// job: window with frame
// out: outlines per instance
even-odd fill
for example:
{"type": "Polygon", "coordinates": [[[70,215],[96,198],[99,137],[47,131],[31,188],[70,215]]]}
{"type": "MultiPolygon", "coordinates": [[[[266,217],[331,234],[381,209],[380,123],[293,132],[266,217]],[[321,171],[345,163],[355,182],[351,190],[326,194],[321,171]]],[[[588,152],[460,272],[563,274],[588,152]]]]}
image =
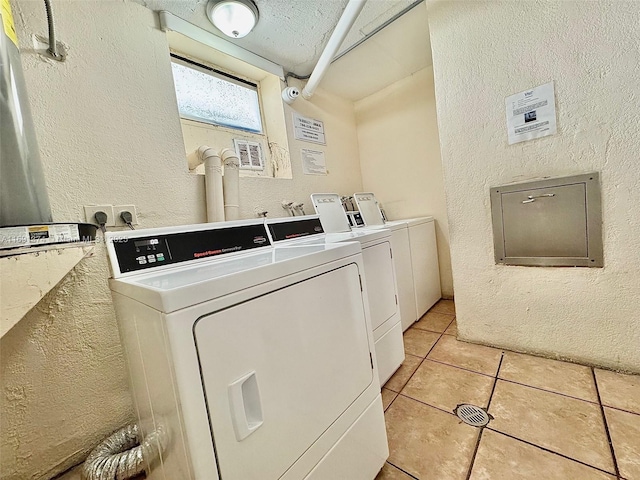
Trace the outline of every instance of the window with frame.
{"type": "MultiPolygon", "coordinates": [[[[274,73],[266,71],[247,62],[214,49],[174,32],[166,32],[169,40],[175,94],[187,157],[191,156],[200,147],[204,145],[221,151],[225,148],[235,149],[240,161],[241,177],[293,178],[288,145],[288,134],[284,112],[285,107],[281,96],[282,78],[274,73]]],[[[203,164],[192,169],[193,174],[205,175],[203,164]]]]}
{"type": "Polygon", "coordinates": [[[209,67],[177,55],[171,54],[175,90],[181,118],[190,120],[258,134],[264,133],[261,111],[258,84],[209,67]]]}

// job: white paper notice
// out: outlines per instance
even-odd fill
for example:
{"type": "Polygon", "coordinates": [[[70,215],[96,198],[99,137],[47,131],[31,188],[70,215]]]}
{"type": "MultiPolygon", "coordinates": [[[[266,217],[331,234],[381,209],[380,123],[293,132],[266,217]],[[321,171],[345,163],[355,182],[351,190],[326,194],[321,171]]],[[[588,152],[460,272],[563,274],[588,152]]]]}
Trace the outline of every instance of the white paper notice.
{"type": "Polygon", "coordinates": [[[548,83],[506,98],[506,108],[508,135],[508,143],[512,144],[554,134],[557,132],[554,87],[553,82],[548,83]]]}
{"type": "Polygon", "coordinates": [[[294,135],[295,139],[296,139],[319,144],[326,145],[323,121],[304,117],[296,113],[293,113],[294,135]]]}
{"type": "Polygon", "coordinates": [[[315,150],[305,149],[301,149],[301,154],[303,170],[303,173],[307,175],[327,175],[325,156],[324,152],[315,150]]]}

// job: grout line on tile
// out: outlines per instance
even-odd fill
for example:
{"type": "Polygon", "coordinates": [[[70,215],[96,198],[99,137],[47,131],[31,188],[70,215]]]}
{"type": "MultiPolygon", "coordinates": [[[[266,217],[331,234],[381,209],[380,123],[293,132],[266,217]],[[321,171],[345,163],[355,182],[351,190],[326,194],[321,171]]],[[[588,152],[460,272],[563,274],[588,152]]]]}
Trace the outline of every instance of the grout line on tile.
{"type": "Polygon", "coordinates": [[[395,468],[401,471],[410,477],[416,480],[420,480],[419,478],[415,476],[398,466],[388,461],[385,463],[388,463],[395,468]]]}
{"type": "Polygon", "coordinates": [[[489,404],[493,396],[495,389],[495,387],[499,378],[499,373],[503,362],[504,356],[504,352],[502,352],[498,367],[496,373],[493,377],[495,380],[494,384],[489,401],[489,404]]]}
{"type": "MultiPolygon", "coordinates": [[[[408,384],[424,362],[426,361],[428,356],[443,337],[445,333],[439,333],[439,337],[434,343],[423,358],[414,371],[409,377],[402,387],[400,388],[400,392],[396,392],[398,394],[390,404],[389,406],[401,395],[406,398],[416,401],[425,405],[443,412],[454,416],[458,418],[453,412],[450,412],[413,398],[403,394],[402,392],[408,384]]],[[[498,367],[498,371],[499,371],[502,360],[503,353],[501,357],[500,363],[498,367]]],[[[449,365],[442,362],[436,362],[446,365],[449,365]]],[[[468,371],[479,374],[478,372],[468,371]]],[[[454,368],[460,368],[459,366],[454,368]]]]}
{"type": "MultiPolygon", "coordinates": [[[[471,459],[471,462],[468,471],[467,475],[466,480],[470,479],[479,447],[483,433],[484,429],[485,428],[481,428],[478,437],[471,459]]],[[[495,375],[493,384],[489,399],[486,408],[487,414],[490,407],[491,401],[493,397],[498,380],[499,372],[503,361],[504,355],[504,351],[501,355],[498,367],[495,375]]]]}
{"type": "Polygon", "coordinates": [[[455,316],[456,314],[454,309],[454,313],[452,313],[441,311],[437,309],[436,309],[438,304],[440,300],[430,308],[425,314],[430,312],[434,313],[438,313],[455,316]]]}
{"type": "Polygon", "coordinates": [[[640,413],[638,413],[624,409],[608,405],[604,404],[602,404],[602,406],[607,408],[620,411],[634,415],[639,416],[640,416],[640,413]]]}
{"type": "MultiPolygon", "coordinates": [[[[426,354],[425,357],[417,357],[422,359],[421,360],[417,367],[400,389],[400,392],[396,392],[400,394],[401,392],[406,386],[410,381],[422,364],[423,364],[427,357],[435,347],[442,337],[444,333],[440,333],[438,338],[430,348],[426,354]]],[[[406,351],[404,355],[407,355],[406,351]]],[[[435,333],[437,332],[433,332],[431,333],[435,333]]]]}
{"type": "Polygon", "coordinates": [[[592,366],[591,370],[593,379],[595,386],[596,391],[599,405],[603,421],[608,443],[610,448],[610,453],[611,453],[616,476],[620,478],[620,473],[614,448],[608,426],[607,420],[604,409],[601,399],[598,386],[594,368],[592,366]]]}
{"type": "Polygon", "coordinates": [[[542,391],[559,395],[565,397],[577,400],[596,405],[598,405],[598,401],[592,401],[555,391],[535,386],[530,385],[512,380],[499,377],[499,380],[514,384],[542,391]]]}
{"type": "Polygon", "coordinates": [[[474,450],[471,457],[471,461],[468,470],[466,478],[466,480],[469,480],[471,476],[475,461],[478,449],[479,449],[480,442],[483,434],[484,428],[481,428],[479,433],[478,436],[474,450]]]}
{"type": "Polygon", "coordinates": [[[437,360],[430,358],[425,357],[425,360],[428,360],[432,362],[437,363],[455,368],[469,372],[491,378],[495,378],[495,375],[491,375],[483,373],[468,369],[469,368],[462,367],[437,360]]]}
{"type": "Polygon", "coordinates": [[[417,358],[422,360],[425,357],[422,357],[415,355],[405,352],[405,356],[408,356],[406,355],[417,358]]]}
{"type": "Polygon", "coordinates": [[[430,330],[427,328],[423,328],[416,326],[411,327],[413,328],[422,331],[428,332],[431,333],[439,334],[440,335],[445,333],[443,332],[439,332],[434,330],[430,330]]]}
{"type": "Polygon", "coordinates": [[[409,396],[401,393],[397,396],[403,396],[404,398],[412,400],[434,409],[438,410],[444,413],[446,413],[456,418],[457,419],[459,419],[456,414],[451,411],[448,411],[444,409],[430,404],[418,399],[409,396]]]}
{"type": "Polygon", "coordinates": [[[395,401],[400,394],[397,392],[393,392],[396,394],[392,400],[383,411],[384,412],[386,412],[395,401]]]}
{"type": "Polygon", "coordinates": [[[515,440],[537,448],[544,451],[561,457],[583,465],[588,467],[610,475],[616,475],[614,473],[576,459],[550,449],[530,442],[514,436],[510,434],[503,432],[487,426],[487,428],[493,432],[497,433],[515,440]]]}
{"type": "Polygon", "coordinates": [[[397,394],[399,394],[404,388],[420,366],[423,362],[426,357],[422,357],[410,354],[405,352],[405,356],[409,356],[414,357],[420,360],[419,364],[418,365],[414,371],[409,377],[405,383],[401,385],[398,391],[395,390],[387,386],[388,383],[390,379],[383,385],[381,385],[381,388],[386,388],[391,391],[397,394]]]}
{"type": "Polygon", "coordinates": [[[445,315],[453,317],[457,316],[455,315],[457,314],[453,313],[439,312],[437,311],[429,310],[417,320],[416,323],[426,317],[427,314],[432,313],[436,313],[441,315],[445,315]]]}
{"type": "MultiPolygon", "coordinates": [[[[419,322],[419,321],[414,324],[413,327],[414,328],[425,331],[430,331],[428,332],[444,335],[446,331],[451,325],[455,319],[455,315],[450,315],[452,318],[444,329],[444,330],[440,332],[432,330],[430,330],[427,328],[421,328],[417,326],[419,322]]],[[[443,315],[447,315],[449,314],[440,314],[443,315]]]]}

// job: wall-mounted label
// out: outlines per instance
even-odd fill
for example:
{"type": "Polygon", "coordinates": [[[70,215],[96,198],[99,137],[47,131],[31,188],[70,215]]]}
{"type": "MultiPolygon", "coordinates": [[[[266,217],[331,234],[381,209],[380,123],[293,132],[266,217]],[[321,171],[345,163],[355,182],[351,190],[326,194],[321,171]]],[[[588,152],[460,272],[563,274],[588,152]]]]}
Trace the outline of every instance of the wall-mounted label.
{"type": "Polygon", "coordinates": [[[0,14],[2,17],[3,28],[5,33],[8,37],[17,47],[18,41],[10,5],[9,0],[0,0],[0,14]]]}
{"type": "Polygon", "coordinates": [[[513,144],[554,134],[557,132],[554,87],[553,81],[548,83],[516,94],[506,98],[506,110],[508,134],[508,143],[513,144]]]}
{"type": "Polygon", "coordinates": [[[304,117],[294,112],[293,117],[294,135],[295,139],[318,144],[326,145],[323,121],[304,117]]]}
{"type": "Polygon", "coordinates": [[[304,175],[327,175],[325,153],[322,151],[306,149],[301,149],[301,155],[303,171],[304,175]]]}
{"type": "Polygon", "coordinates": [[[17,227],[5,227],[0,229],[0,249],[7,248],[24,247],[28,246],[30,247],[50,244],[76,242],[80,240],[79,228],[77,224],[51,224],[49,225],[19,226],[17,227]]]}

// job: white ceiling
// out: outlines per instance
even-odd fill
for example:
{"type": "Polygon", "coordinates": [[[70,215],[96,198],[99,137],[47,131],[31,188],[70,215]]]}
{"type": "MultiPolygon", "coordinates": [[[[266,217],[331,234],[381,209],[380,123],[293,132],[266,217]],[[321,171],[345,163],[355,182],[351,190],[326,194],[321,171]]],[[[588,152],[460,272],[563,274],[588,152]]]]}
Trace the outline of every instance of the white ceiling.
{"type": "MultiPolygon", "coordinates": [[[[254,0],[260,12],[259,22],[251,33],[242,39],[230,39],[219,32],[209,21],[205,13],[206,0],[134,0],[153,10],[166,10],[204,29],[284,67],[285,71],[290,71],[300,75],[307,75],[312,71],[348,0],[254,0]]],[[[352,100],[358,100],[431,64],[431,56],[425,3],[420,3],[404,15],[335,62],[331,67],[320,87],[352,100]]],[[[416,0],[368,0],[340,49],[343,52],[416,2],[416,0]]]]}
{"type": "Polygon", "coordinates": [[[426,4],[421,3],[332,64],[321,83],[322,88],[345,98],[356,101],[366,97],[432,64],[430,40],[428,28],[426,4]]]}

